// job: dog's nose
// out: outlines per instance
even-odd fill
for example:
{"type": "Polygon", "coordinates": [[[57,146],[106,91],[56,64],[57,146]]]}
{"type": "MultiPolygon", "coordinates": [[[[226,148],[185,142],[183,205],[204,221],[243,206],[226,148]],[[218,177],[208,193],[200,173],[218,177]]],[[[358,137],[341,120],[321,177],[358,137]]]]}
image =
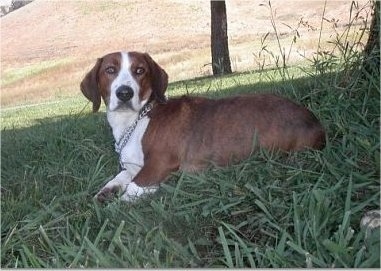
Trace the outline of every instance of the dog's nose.
{"type": "Polygon", "coordinates": [[[133,89],[130,87],[125,85],[121,85],[116,91],[116,94],[117,98],[124,102],[128,101],[129,100],[133,97],[133,89]]]}

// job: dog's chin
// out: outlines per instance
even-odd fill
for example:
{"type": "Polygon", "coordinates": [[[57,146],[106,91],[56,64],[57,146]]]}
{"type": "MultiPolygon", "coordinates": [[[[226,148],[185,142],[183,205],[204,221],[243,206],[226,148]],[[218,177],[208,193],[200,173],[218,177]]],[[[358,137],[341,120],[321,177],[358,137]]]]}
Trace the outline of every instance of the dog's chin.
{"type": "Polygon", "coordinates": [[[110,111],[118,112],[133,111],[138,111],[133,106],[131,101],[127,101],[129,102],[118,102],[117,105],[112,108],[109,108],[110,111]]]}

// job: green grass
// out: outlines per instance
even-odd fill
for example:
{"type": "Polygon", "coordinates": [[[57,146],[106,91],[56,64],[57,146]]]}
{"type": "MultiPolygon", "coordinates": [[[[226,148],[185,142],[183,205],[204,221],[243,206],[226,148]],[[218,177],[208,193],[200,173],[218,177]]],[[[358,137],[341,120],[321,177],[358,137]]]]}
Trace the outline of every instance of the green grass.
{"type": "Polygon", "coordinates": [[[104,107],[100,113],[92,114],[90,106],[81,95],[51,104],[6,109],[1,112],[2,124],[1,186],[5,189],[1,195],[1,267],[51,267],[104,267],[263,267],[380,267],[379,231],[375,231],[368,237],[360,227],[360,220],[366,210],[380,209],[379,126],[379,74],[366,74],[362,78],[356,71],[344,87],[341,83],[345,72],[335,70],[317,75],[311,69],[303,70],[292,68],[286,71],[277,70],[239,74],[224,77],[198,79],[170,84],[168,92],[170,96],[188,93],[216,97],[240,93],[271,91],[288,97],[306,106],[315,113],[327,129],[328,139],[326,148],[321,151],[308,151],[286,155],[261,151],[239,164],[226,168],[214,168],[198,174],[175,173],[156,193],[129,205],[116,199],[104,207],[95,203],[93,197],[106,181],[118,172],[118,159],[113,150],[113,139],[105,118],[104,107]]]}

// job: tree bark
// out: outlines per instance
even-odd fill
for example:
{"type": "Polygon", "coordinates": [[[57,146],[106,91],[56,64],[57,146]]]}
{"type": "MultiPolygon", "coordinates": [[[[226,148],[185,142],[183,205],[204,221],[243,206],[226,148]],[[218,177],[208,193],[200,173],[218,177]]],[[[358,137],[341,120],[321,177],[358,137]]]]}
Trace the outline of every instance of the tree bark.
{"type": "Polygon", "coordinates": [[[227,23],[226,8],[225,1],[211,1],[211,45],[212,63],[213,75],[219,75],[232,73],[229,52],[228,44],[227,27],[227,23]]]}
{"type": "Polygon", "coordinates": [[[380,1],[373,1],[373,17],[371,22],[369,35],[367,43],[364,49],[364,54],[363,67],[368,73],[375,72],[380,73],[380,1]]]}

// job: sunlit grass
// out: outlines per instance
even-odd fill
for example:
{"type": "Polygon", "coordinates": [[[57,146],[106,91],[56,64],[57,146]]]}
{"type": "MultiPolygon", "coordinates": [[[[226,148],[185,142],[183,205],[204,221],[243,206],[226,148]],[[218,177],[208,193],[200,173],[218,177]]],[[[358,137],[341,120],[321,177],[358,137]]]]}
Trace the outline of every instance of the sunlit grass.
{"type": "Polygon", "coordinates": [[[23,67],[17,68],[9,68],[2,71],[1,82],[1,87],[4,87],[16,82],[30,78],[34,76],[53,69],[65,65],[70,64],[73,60],[69,58],[55,60],[47,61],[43,61],[39,63],[27,65],[23,67]]]}

